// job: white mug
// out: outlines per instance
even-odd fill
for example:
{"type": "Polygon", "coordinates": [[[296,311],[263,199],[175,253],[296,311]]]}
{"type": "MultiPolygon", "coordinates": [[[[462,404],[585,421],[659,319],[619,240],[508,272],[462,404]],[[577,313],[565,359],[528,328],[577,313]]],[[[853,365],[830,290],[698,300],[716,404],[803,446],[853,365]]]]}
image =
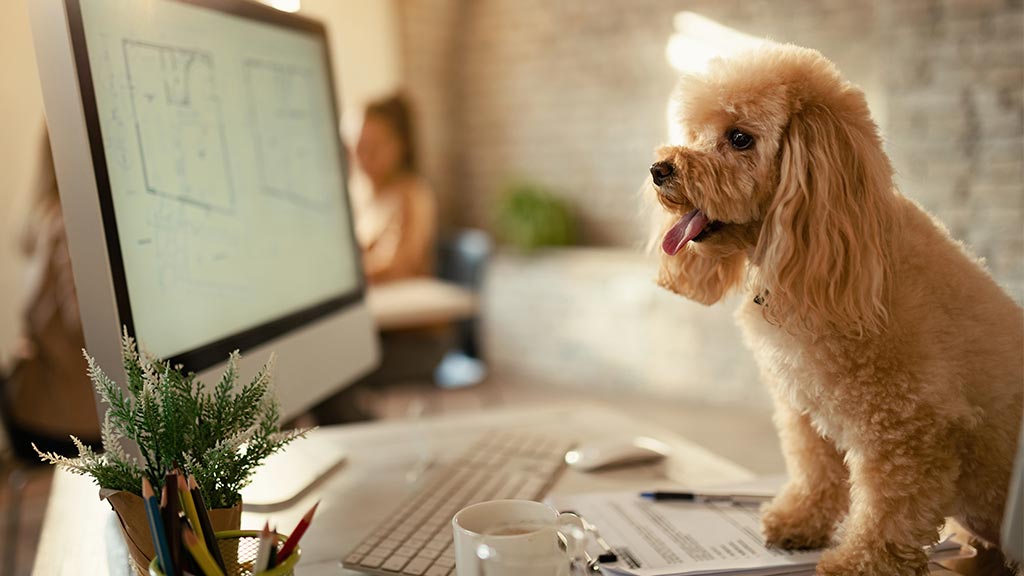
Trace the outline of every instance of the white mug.
{"type": "Polygon", "coordinates": [[[581,519],[573,514],[561,513],[542,503],[524,500],[496,500],[471,505],[458,512],[452,519],[457,576],[508,576],[528,574],[539,576],[568,576],[575,547],[581,542],[584,529],[581,519]],[[560,534],[570,543],[567,550],[560,545],[560,534]]]}

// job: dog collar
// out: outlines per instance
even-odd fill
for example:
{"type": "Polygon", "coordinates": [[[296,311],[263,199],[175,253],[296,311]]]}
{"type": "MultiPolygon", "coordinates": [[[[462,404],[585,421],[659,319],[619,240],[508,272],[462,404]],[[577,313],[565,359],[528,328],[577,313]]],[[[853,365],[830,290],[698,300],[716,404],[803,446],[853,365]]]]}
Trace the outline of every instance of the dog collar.
{"type": "Polygon", "coordinates": [[[760,306],[765,305],[766,299],[769,293],[770,292],[766,289],[754,295],[753,302],[760,306]]]}

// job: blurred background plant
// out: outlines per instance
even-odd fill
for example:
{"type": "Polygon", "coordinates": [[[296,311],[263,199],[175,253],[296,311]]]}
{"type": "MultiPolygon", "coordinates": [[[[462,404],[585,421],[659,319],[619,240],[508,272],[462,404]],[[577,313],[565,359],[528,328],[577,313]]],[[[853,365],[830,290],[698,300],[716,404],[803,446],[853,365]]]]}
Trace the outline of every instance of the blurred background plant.
{"type": "Polygon", "coordinates": [[[575,217],[568,203],[554,195],[552,191],[537,183],[526,181],[514,181],[505,186],[496,210],[496,227],[499,238],[502,242],[526,252],[530,252],[545,247],[574,245],[577,241],[577,226],[575,217]]]}

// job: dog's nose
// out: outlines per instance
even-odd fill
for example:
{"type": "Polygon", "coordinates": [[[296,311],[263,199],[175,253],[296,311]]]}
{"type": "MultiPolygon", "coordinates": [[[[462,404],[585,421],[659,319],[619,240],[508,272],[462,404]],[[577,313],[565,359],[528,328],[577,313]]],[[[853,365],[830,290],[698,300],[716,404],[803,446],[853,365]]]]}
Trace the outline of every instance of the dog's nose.
{"type": "Polygon", "coordinates": [[[671,163],[664,161],[659,161],[651,165],[650,170],[654,184],[660,186],[673,174],[674,170],[673,166],[671,163]]]}

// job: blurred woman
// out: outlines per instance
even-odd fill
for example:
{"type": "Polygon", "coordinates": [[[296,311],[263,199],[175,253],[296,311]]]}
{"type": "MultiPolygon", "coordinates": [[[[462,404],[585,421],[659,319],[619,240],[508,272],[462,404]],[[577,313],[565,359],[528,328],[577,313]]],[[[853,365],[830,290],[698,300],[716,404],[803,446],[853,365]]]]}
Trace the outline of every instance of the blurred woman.
{"type": "Polygon", "coordinates": [[[361,132],[356,149],[356,160],[372,184],[372,196],[357,214],[356,233],[362,249],[366,276],[372,284],[432,273],[436,230],[436,204],[433,192],[419,173],[416,161],[413,119],[408,104],[401,96],[393,96],[372,103],[367,107],[361,132]]]}
{"type": "Polygon", "coordinates": [[[27,278],[22,315],[22,335],[18,343],[8,377],[0,392],[13,447],[19,455],[36,459],[29,443],[35,442],[41,450],[77,455],[67,435],[72,434],[91,444],[99,445],[99,424],[91,384],[86,374],[87,367],[82,354],[85,346],[48,135],[44,129],[35,184],[31,192],[31,206],[21,233],[20,246],[27,261],[27,278]]]}

